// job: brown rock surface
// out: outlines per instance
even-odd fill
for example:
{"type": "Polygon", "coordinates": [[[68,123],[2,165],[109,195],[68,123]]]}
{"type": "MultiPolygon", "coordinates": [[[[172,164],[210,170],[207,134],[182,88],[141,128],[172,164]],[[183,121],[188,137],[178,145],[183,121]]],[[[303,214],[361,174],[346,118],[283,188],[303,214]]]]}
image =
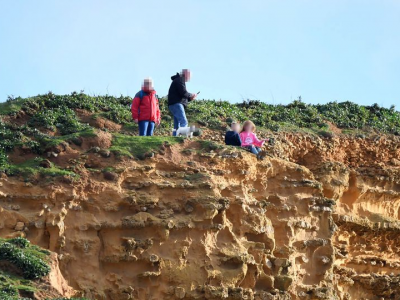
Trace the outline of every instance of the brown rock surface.
{"type": "MultiPolygon", "coordinates": [[[[101,173],[83,173],[80,182],[71,184],[43,182],[37,185],[28,185],[11,177],[0,179],[0,236],[12,236],[21,231],[33,243],[58,253],[61,272],[71,286],[90,299],[344,299],[399,299],[400,264],[399,260],[400,246],[398,239],[400,227],[400,169],[392,163],[399,153],[397,139],[379,139],[374,142],[360,139],[337,136],[327,139],[292,134],[282,135],[271,152],[272,156],[259,161],[251,154],[237,149],[198,150],[199,145],[193,142],[167,148],[164,154],[143,161],[125,160],[116,163],[121,171],[111,182],[101,173]],[[185,151],[191,147],[195,151],[185,151]]],[[[91,144],[107,148],[108,137],[105,135],[91,144]]]]}

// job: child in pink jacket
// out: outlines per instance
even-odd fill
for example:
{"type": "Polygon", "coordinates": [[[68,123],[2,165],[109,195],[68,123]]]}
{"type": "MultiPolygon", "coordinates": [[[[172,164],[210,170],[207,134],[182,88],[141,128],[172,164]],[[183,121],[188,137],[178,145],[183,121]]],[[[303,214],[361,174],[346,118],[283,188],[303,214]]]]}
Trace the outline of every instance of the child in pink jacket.
{"type": "Polygon", "coordinates": [[[248,150],[252,153],[258,156],[261,151],[260,147],[261,148],[267,140],[266,139],[260,140],[259,140],[254,132],[255,132],[256,127],[254,123],[249,120],[244,122],[242,132],[241,130],[240,136],[242,143],[242,147],[246,148],[248,150]]]}

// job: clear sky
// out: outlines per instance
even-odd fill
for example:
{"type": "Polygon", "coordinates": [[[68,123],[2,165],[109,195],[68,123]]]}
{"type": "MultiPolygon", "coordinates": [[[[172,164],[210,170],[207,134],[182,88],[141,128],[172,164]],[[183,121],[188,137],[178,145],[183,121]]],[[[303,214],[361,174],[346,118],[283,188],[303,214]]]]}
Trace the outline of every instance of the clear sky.
{"type": "Polygon", "coordinates": [[[192,69],[192,80],[187,84],[190,92],[201,91],[200,98],[229,100],[235,102],[245,99],[257,99],[270,103],[287,103],[301,95],[304,101],[310,103],[322,103],[348,100],[362,104],[400,105],[400,0],[215,0],[47,0],[0,0],[0,101],[6,100],[7,95],[30,96],[51,91],[55,93],[68,93],[82,90],[90,94],[134,95],[139,89],[143,78],[149,76],[154,79],[157,92],[160,96],[167,94],[171,75],[185,67],[192,69]]]}

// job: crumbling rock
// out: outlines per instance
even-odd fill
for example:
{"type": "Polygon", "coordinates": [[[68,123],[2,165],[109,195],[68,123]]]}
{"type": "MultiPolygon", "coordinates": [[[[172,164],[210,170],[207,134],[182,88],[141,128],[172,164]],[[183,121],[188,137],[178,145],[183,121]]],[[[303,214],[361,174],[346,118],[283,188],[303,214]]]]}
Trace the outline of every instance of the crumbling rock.
{"type": "MultiPolygon", "coordinates": [[[[270,148],[270,156],[259,162],[251,154],[238,149],[217,148],[204,151],[195,148],[197,141],[183,144],[163,146],[163,156],[151,154],[151,160],[115,160],[106,146],[94,147],[76,159],[74,163],[102,166],[103,173],[82,173],[79,183],[58,182],[45,185],[26,184],[15,178],[2,176],[0,180],[0,237],[26,236],[31,242],[58,252],[61,271],[72,286],[89,299],[253,299],[257,300],[322,299],[336,300],[353,299],[396,299],[400,294],[399,287],[400,265],[399,224],[400,170],[385,147],[394,153],[399,150],[392,144],[382,146],[379,153],[362,141],[345,140],[336,135],[329,139],[287,133],[286,139],[276,138],[275,146],[270,148]],[[369,166],[359,166],[360,155],[350,155],[349,149],[356,146],[365,149],[363,156],[375,155],[369,166]],[[378,166],[375,161],[380,159],[391,167],[378,166]],[[105,170],[106,163],[116,164],[105,170]]],[[[50,161],[62,158],[69,146],[65,145],[58,149],[48,149],[50,161]]]]}

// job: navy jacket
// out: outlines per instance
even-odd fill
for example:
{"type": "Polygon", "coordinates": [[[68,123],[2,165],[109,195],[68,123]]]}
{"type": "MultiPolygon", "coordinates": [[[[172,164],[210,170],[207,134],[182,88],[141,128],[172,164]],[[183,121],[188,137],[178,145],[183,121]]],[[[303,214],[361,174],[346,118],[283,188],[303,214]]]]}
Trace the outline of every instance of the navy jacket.
{"type": "Polygon", "coordinates": [[[239,133],[232,131],[227,131],[225,137],[225,143],[226,145],[237,146],[241,146],[242,143],[240,137],[239,133]]]}
{"type": "Polygon", "coordinates": [[[168,96],[168,104],[169,106],[175,104],[180,103],[184,105],[186,107],[191,98],[192,94],[189,93],[186,88],[186,84],[184,79],[178,72],[177,74],[171,77],[172,82],[169,89],[168,96]]]}

